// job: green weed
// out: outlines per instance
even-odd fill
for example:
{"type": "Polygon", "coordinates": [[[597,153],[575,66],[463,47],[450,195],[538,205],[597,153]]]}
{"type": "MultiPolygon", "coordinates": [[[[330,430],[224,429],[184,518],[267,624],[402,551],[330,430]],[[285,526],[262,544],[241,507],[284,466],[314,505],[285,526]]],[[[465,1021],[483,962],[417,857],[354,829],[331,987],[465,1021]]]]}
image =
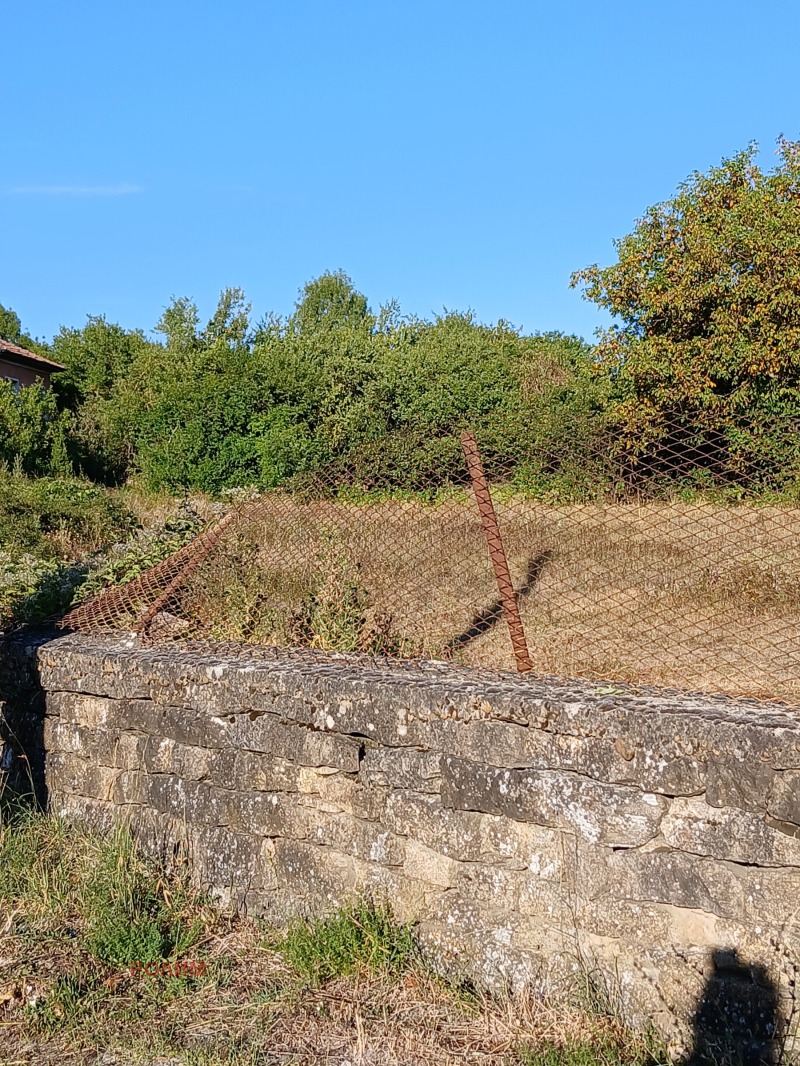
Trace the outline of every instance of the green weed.
{"type": "Polygon", "coordinates": [[[43,1035],[52,1035],[82,1024],[101,1004],[108,997],[108,991],[103,986],[98,974],[84,969],[57,977],[49,994],[30,1009],[31,1021],[43,1035]]]}
{"type": "Polygon", "coordinates": [[[99,961],[119,965],[128,965],[133,962],[146,962],[179,954],[192,945],[199,931],[196,925],[186,923],[182,911],[187,895],[180,885],[171,887],[169,893],[152,865],[144,861],[137,852],[135,843],[127,830],[121,828],[100,844],[96,871],[87,891],[87,927],[85,942],[87,948],[99,961]]]}
{"type": "Polygon", "coordinates": [[[309,985],[318,985],[331,979],[363,970],[373,973],[398,974],[412,967],[419,959],[411,925],[397,924],[387,906],[359,898],[329,916],[312,921],[298,920],[290,925],[280,949],[289,964],[302,980],[309,985]]]}
{"type": "Polygon", "coordinates": [[[72,928],[81,948],[102,964],[122,966],[180,955],[196,942],[200,929],[198,922],[188,919],[191,899],[189,891],[179,883],[165,884],[155,867],[140,855],[129,832],[121,827],[105,838],[97,836],[57,818],[23,812],[0,827],[0,899],[23,916],[20,920],[30,929],[61,922],[72,928]]]}

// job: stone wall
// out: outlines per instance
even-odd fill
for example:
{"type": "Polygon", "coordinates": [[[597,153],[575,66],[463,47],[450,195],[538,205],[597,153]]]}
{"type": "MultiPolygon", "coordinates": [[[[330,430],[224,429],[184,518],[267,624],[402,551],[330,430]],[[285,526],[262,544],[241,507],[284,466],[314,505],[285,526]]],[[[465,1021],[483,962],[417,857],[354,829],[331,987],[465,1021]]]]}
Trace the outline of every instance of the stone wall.
{"type": "Polygon", "coordinates": [[[765,1019],[777,1010],[785,1021],[793,1001],[800,890],[800,719],[784,707],[650,693],[634,695],[588,685],[480,674],[434,664],[403,668],[333,657],[273,653],[251,658],[149,648],[69,635],[16,654],[18,677],[24,660],[46,698],[41,730],[45,784],[52,809],[105,822],[129,816],[138,831],[168,850],[181,841],[190,850],[197,875],[210,889],[248,911],[273,917],[318,912],[362,890],[386,894],[400,918],[416,920],[422,942],[438,965],[486,984],[566,989],[571,976],[592,975],[635,1021],[652,1020],[677,1043],[685,1039],[697,1011],[731,1006],[714,988],[726,973],[765,1019]]]}

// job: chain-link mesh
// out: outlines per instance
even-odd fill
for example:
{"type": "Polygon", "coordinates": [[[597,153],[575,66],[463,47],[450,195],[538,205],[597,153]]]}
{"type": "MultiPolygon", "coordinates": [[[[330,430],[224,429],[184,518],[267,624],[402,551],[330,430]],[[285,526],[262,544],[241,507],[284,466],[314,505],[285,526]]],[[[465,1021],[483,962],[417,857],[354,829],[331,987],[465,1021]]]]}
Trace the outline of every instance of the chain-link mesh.
{"type": "MultiPolygon", "coordinates": [[[[478,434],[478,445],[534,673],[800,702],[800,454],[796,422],[708,426],[699,418],[655,422],[646,432],[620,422],[614,428],[586,413],[572,423],[563,418],[523,446],[505,443],[501,432],[478,434]]],[[[295,476],[279,488],[244,500],[175,555],[124,586],[107,590],[72,611],[62,623],[68,628],[107,631],[136,630],[151,642],[199,640],[361,653],[404,659],[432,658],[497,669],[513,669],[521,660],[508,635],[509,590],[498,589],[497,544],[490,558],[486,513],[480,512],[458,435],[424,443],[401,435],[360,448],[314,472],[295,476]]]]}

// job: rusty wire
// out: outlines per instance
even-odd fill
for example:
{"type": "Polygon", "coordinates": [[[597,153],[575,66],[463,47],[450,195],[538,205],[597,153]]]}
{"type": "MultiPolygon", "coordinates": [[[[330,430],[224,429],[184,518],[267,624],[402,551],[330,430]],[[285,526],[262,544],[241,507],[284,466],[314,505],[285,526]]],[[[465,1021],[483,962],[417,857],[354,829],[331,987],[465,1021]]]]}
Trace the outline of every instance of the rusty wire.
{"type": "MultiPolygon", "coordinates": [[[[694,429],[677,420],[649,438],[597,437],[563,427],[557,452],[504,450],[502,442],[479,440],[486,481],[471,481],[456,437],[451,459],[436,471],[414,471],[407,484],[380,464],[382,441],[240,504],[178,552],[125,586],[108,589],[72,611],[61,623],[67,628],[97,632],[135,631],[152,644],[192,640],[351,653],[403,660],[432,659],[500,670],[531,667],[535,675],[580,677],[625,685],[648,685],[800,703],[800,463],[796,422],[786,421],[779,460],[746,427],[732,439],[694,429]]],[[[477,476],[474,447],[467,441],[469,468],[477,476]]]]}

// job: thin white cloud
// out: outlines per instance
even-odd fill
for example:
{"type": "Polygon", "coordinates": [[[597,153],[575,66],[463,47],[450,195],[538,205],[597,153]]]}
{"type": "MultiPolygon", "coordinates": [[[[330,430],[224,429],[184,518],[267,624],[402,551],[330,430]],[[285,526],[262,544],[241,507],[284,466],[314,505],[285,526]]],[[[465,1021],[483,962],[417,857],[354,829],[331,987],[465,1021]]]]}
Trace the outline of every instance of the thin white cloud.
{"type": "Polygon", "coordinates": [[[130,195],[144,192],[143,187],[128,182],[114,185],[43,185],[21,186],[14,187],[9,190],[10,194],[19,195],[65,197],[109,197],[130,195]]]}

